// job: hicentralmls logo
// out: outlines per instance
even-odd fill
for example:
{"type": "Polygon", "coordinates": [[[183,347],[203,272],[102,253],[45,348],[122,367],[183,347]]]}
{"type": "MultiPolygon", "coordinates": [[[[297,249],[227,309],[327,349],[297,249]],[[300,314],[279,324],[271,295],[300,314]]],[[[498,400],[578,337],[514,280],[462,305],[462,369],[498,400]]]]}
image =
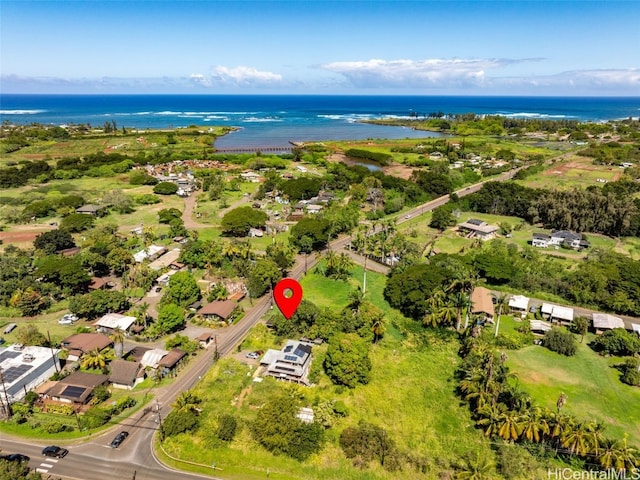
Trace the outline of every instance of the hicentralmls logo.
{"type": "Polygon", "coordinates": [[[610,469],[606,470],[588,470],[578,471],[568,468],[556,468],[554,469],[548,469],[547,476],[547,480],[640,480],[640,469],[635,468],[630,470],[621,469],[621,470],[610,469]]]}

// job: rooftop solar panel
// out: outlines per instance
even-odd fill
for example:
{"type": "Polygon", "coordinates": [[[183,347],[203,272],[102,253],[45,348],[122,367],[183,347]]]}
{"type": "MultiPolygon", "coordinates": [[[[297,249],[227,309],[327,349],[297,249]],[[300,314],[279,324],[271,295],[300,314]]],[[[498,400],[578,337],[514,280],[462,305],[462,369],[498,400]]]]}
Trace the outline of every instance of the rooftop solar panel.
{"type": "Polygon", "coordinates": [[[32,368],[32,365],[21,364],[17,366],[8,368],[2,372],[4,382],[10,384],[14,382],[25,373],[32,368]]]}
{"type": "Polygon", "coordinates": [[[0,363],[1,363],[5,360],[10,358],[14,358],[22,354],[22,352],[9,350],[8,349],[1,352],[0,353],[0,363]]]}
{"type": "Polygon", "coordinates": [[[78,398],[85,392],[86,388],[84,387],[70,385],[65,388],[61,394],[61,396],[64,396],[74,398],[78,398]]]}
{"type": "Polygon", "coordinates": [[[295,356],[289,355],[285,355],[284,358],[289,361],[296,362],[298,361],[298,358],[295,356]]]}

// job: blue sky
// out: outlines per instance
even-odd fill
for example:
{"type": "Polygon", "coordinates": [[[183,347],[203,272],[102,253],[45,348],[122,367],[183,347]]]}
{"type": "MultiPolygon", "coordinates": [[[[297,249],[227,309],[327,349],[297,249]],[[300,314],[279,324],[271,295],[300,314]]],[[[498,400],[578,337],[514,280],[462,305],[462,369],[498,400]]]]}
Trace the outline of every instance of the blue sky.
{"type": "Polygon", "coordinates": [[[0,0],[0,91],[4,93],[244,93],[485,95],[640,95],[640,1],[618,1],[361,1],[166,1],[57,1],[0,0]]]}

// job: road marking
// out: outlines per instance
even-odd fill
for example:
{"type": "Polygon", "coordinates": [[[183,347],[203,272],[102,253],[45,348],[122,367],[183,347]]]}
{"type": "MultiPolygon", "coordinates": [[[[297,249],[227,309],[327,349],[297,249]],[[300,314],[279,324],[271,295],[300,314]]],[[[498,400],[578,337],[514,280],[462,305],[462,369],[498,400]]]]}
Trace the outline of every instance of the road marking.
{"type": "Polygon", "coordinates": [[[37,468],[34,470],[38,473],[48,473],[48,469],[38,468],[37,468]]]}
{"type": "Polygon", "coordinates": [[[40,466],[42,467],[49,468],[53,468],[53,464],[41,463],[40,466]]]}
{"type": "Polygon", "coordinates": [[[58,458],[51,458],[46,461],[51,462],[52,462],[56,463],[60,461],[59,460],[58,458]]]}

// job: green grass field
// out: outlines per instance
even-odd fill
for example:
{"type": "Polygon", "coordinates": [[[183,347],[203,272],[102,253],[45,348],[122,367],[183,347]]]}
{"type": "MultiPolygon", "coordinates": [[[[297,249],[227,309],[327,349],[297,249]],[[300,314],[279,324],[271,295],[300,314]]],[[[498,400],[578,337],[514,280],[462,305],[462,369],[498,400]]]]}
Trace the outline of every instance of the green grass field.
{"type": "Polygon", "coordinates": [[[554,410],[559,394],[564,393],[569,397],[563,410],[581,419],[599,421],[606,425],[605,434],[614,438],[622,438],[624,433],[629,433],[630,443],[640,447],[640,388],[626,385],[619,380],[619,372],[612,366],[623,361],[617,357],[606,358],[596,354],[586,344],[589,340],[588,336],[583,344],[579,345],[578,353],[572,357],[565,357],[540,346],[532,346],[508,353],[509,358],[507,363],[513,372],[517,374],[520,383],[537,404],[554,410]]]}
{"type": "MultiPolygon", "coordinates": [[[[206,399],[202,419],[205,430],[215,428],[216,416],[222,413],[232,413],[241,419],[242,431],[229,446],[220,445],[203,432],[192,435],[182,435],[165,440],[164,448],[173,456],[205,465],[215,462],[221,476],[231,479],[264,478],[268,469],[272,478],[339,479],[354,479],[437,478],[437,472],[446,468],[467,452],[476,451],[489,456],[489,444],[480,431],[475,429],[468,410],[455,395],[454,371],[459,361],[457,340],[441,338],[440,334],[426,332],[417,322],[406,319],[389,307],[382,297],[385,281],[385,276],[368,272],[366,298],[384,310],[390,322],[384,339],[371,348],[373,368],[370,384],[351,390],[336,388],[323,373],[316,386],[309,388],[293,386],[267,378],[259,384],[251,382],[251,368],[234,359],[226,359],[215,365],[195,390],[197,394],[206,399]],[[303,463],[280,456],[274,456],[255,444],[250,436],[249,425],[261,405],[272,395],[283,390],[302,397],[308,406],[326,400],[342,400],[350,413],[327,432],[327,442],[323,450],[303,463]],[[341,451],[337,440],[343,428],[356,424],[361,418],[386,429],[401,451],[424,457],[429,466],[427,475],[408,470],[390,473],[375,465],[363,470],[354,468],[341,451]]],[[[304,297],[321,307],[339,309],[346,305],[349,291],[362,282],[363,269],[356,267],[348,282],[328,280],[315,273],[309,273],[302,281],[304,297]]],[[[278,348],[280,344],[265,327],[258,325],[243,344],[244,349],[278,348]]],[[[314,347],[315,362],[319,362],[326,350],[324,346],[314,347]]],[[[169,462],[174,465],[184,467],[181,463],[169,462]]],[[[321,367],[312,364],[312,369],[321,367]]]]}

